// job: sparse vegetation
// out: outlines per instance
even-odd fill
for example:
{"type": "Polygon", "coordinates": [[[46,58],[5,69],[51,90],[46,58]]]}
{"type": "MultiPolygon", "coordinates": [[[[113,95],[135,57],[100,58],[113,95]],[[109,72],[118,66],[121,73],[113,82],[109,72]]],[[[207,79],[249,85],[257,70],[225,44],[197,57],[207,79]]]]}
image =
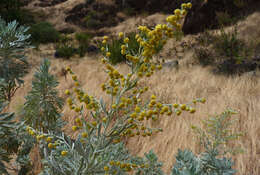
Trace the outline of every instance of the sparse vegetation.
{"type": "Polygon", "coordinates": [[[59,33],[50,23],[46,22],[39,22],[41,23],[33,24],[31,27],[29,31],[29,32],[31,35],[31,41],[36,45],[40,44],[53,43],[58,41],[59,39],[60,34],[59,33]]]}
{"type": "Polygon", "coordinates": [[[78,52],[81,57],[83,57],[87,51],[87,50],[89,46],[90,40],[92,37],[93,36],[87,33],[76,33],[75,37],[76,39],[79,43],[78,52]]]}
{"type": "Polygon", "coordinates": [[[194,48],[194,53],[195,53],[194,57],[198,60],[198,62],[204,66],[207,65],[211,65],[215,71],[219,73],[223,73],[229,75],[235,74],[239,74],[250,71],[256,69],[256,65],[253,62],[252,58],[253,54],[253,50],[251,44],[246,44],[246,42],[238,37],[238,34],[236,26],[231,29],[231,31],[227,32],[223,28],[220,30],[220,34],[214,33],[216,34],[211,34],[207,31],[197,37],[197,44],[194,48]]]}
{"type": "Polygon", "coordinates": [[[68,59],[70,58],[77,53],[77,49],[74,47],[73,46],[73,39],[70,37],[66,35],[61,35],[59,41],[56,45],[56,50],[55,57],[60,58],[64,58],[68,59]]]}

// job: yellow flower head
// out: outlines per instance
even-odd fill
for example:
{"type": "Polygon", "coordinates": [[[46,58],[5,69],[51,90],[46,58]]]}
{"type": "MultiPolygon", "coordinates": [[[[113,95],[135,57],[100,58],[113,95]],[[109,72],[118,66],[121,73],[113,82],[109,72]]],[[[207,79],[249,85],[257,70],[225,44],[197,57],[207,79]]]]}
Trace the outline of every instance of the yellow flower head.
{"type": "Polygon", "coordinates": [[[187,6],[190,10],[192,8],[192,4],[191,3],[187,3],[187,6]]]}
{"type": "Polygon", "coordinates": [[[78,127],[76,126],[72,126],[72,130],[75,131],[77,131],[78,127]]]}
{"type": "Polygon", "coordinates": [[[51,137],[47,137],[46,140],[47,142],[51,142],[52,140],[52,138],[51,137]]]}
{"type": "Polygon", "coordinates": [[[124,35],[123,32],[119,32],[119,34],[118,34],[121,39],[124,35]]]}
{"type": "Polygon", "coordinates": [[[127,36],[124,40],[124,43],[128,43],[129,42],[129,38],[127,36]]]}
{"type": "Polygon", "coordinates": [[[62,156],[66,156],[68,152],[66,151],[62,151],[61,154],[62,156]]]}
{"type": "Polygon", "coordinates": [[[88,136],[89,135],[85,132],[83,132],[82,135],[83,138],[87,138],[88,136]]]}
{"type": "Polygon", "coordinates": [[[181,14],[181,10],[179,9],[175,9],[174,12],[175,15],[179,16],[181,14]]]}
{"type": "Polygon", "coordinates": [[[53,147],[54,149],[54,145],[51,143],[49,143],[48,146],[48,148],[52,149],[53,147]]]}
{"type": "Polygon", "coordinates": [[[77,80],[77,76],[76,75],[72,75],[72,78],[75,82],[77,80]]]}
{"type": "Polygon", "coordinates": [[[66,91],[65,89],[65,94],[68,95],[70,95],[70,91],[67,89],[66,91]]]}
{"type": "Polygon", "coordinates": [[[109,53],[108,51],[106,54],[107,57],[110,57],[111,55],[110,51],[109,53]]]}

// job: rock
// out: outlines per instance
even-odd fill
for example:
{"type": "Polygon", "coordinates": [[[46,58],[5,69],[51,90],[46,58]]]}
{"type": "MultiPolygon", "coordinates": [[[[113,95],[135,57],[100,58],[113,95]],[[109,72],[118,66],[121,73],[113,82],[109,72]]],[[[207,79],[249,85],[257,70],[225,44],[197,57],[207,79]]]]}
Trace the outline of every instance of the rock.
{"type": "Polygon", "coordinates": [[[172,61],[164,63],[163,64],[163,65],[161,66],[166,67],[170,69],[174,68],[178,68],[179,64],[178,60],[173,60],[175,61],[172,61]]]}
{"type": "Polygon", "coordinates": [[[72,28],[68,27],[69,28],[64,28],[58,31],[61,33],[66,34],[71,34],[75,32],[76,31],[72,28]]]}
{"type": "Polygon", "coordinates": [[[55,51],[54,56],[56,58],[61,58],[61,57],[58,52],[59,51],[55,51]]]}
{"type": "Polygon", "coordinates": [[[55,6],[56,5],[64,2],[68,0],[41,0],[39,1],[41,2],[36,5],[42,7],[55,6]]]}
{"type": "Polygon", "coordinates": [[[99,48],[93,45],[91,45],[87,48],[87,52],[93,52],[97,53],[99,49],[97,49],[99,48]]]}
{"type": "Polygon", "coordinates": [[[260,0],[247,0],[248,7],[247,5],[241,7],[237,6],[234,2],[234,0],[209,0],[205,1],[201,0],[192,0],[193,7],[192,8],[188,13],[185,19],[183,26],[183,30],[184,34],[195,34],[201,32],[202,32],[206,29],[214,29],[218,27],[219,26],[217,16],[216,14],[220,12],[228,13],[231,17],[235,17],[239,16],[247,9],[250,4],[256,3],[260,0]]]}

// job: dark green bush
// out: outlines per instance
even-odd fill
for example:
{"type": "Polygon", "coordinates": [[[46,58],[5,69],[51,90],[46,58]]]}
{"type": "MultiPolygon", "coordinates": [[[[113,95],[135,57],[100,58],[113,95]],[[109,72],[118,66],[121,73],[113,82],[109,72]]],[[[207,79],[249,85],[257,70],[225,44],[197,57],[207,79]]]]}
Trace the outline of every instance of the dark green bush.
{"type": "Polygon", "coordinates": [[[64,58],[68,59],[77,53],[77,49],[73,47],[72,40],[73,39],[65,35],[61,35],[59,41],[59,42],[56,46],[56,50],[55,57],[60,58],[64,58]]]}
{"type": "Polygon", "coordinates": [[[78,54],[82,57],[84,56],[87,51],[87,49],[89,45],[90,40],[92,37],[92,35],[87,33],[85,33],[81,32],[83,33],[76,33],[75,37],[78,42],[79,42],[78,54]]]}
{"type": "Polygon", "coordinates": [[[35,44],[39,44],[44,43],[42,44],[56,42],[59,40],[59,33],[50,23],[46,22],[41,22],[33,25],[32,25],[29,31],[29,32],[31,35],[32,42],[35,44]]]}
{"type": "Polygon", "coordinates": [[[70,58],[77,53],[77,50],[74,48],[70,46],[60,46],[56,48],[56,54],[55,56],[57,57],[69,59],[70,58]]]}
{"type": "Polygon", "coordinates": [[[233,28],[235,29],[231,32],[225,32],[224,29],[221,29],[221,34],[216,38],[216,42],[214,42],[214,46],[216,51],[221,55],[232,59],[237,57],[241,55],[245,46],[245,42],[238,38],[238,33],[236,28],[233,28]]]}
{"type": "MultiPolygon", "coordinates": [[[[112,37],[112,41],[108,44],[108,49],[111,54],[110,58],[109,56],[110,61],[112,64],[116,64],[121,62],[125,62],[126,60],[126,56],[121,54],[121,45],[125,44],[124,43],[123,39],[113,38],[112,37]]],[[[139,45],[135,38],[136,33],[134,32],[133,32],[126,35],[129,39],[128,46],[130,51],[131,50],[133,53],[137,54],[139,50],[139,45]]]]}

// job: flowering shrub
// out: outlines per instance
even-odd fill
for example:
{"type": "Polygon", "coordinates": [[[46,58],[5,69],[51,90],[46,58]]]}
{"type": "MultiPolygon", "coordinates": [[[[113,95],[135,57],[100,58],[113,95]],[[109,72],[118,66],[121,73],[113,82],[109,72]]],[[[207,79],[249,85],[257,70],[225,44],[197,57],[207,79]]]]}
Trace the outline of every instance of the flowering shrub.
{"type": "Polygon", "coordinates": [[[126,56],[130,70],[127,75],[123,75],[108,62],[111,53],[108,46],[108,37],[104,36],[102,50],[105,56],[102,60],[109,78],[101,87],[111,99],[109,103],[105,103],[102,98],[98,99],[80,89],[80,83],[77,76],[68,66],[67,70],[71,75],[75,85],[73,92],[66,90],[65,94],[72,97],[67,97],[67,103],[71,110],[75,111],[76,115],[75,120],[75,125],[71,127],[73,131],[78,133],[76,141],[62,133],[54,135],[46,132],[44,133],[28,126],[28,130],[31,135],[35,135],[38,141],[44,147],[49,149],[44,149],[44,168],[42,174],[126,174],[132,171],[138,174],[163,174],[160,168],[162,164],[157,162],[156,156],[151,152],[144,158],[136,158],[128,154],[122,142],[128,138],[138,136],[147,137],[162,131],[162,128],[153,128],[146,125],[146,120],[150,120],[157,121],[163,115],[180,115],[184,111],[191,113],[197,111],[192,106],[198,102],[204,103],[206,99],[197,99],[188,104],[165,104],[158,100],[156,96],[152,95],[148,101],[143,101],[141,97],[148,89],[148,87],[139,87],[139,81],[144,77],[148,77],[152,76],[154,72],[161,69],[163,65],[157,65],[152,62],[152,57],[160,47],[166,43],[168,39],[174,37],[174,31],[181,31],[181,26],[180,21],[187,13],[186,9],[191,8],[191,3],[182,4],[182,9],[176,9],[173,14],[166,19],[168,24],[159,24],[153,29],[149,29],[145,26],[138,26],[139,32],[135,37],[139,45],[138,52],[133,52],[129,46],[129,39],[121,32],[119,36],[124,42],[121,46],[121,54],[126,56]]]}

